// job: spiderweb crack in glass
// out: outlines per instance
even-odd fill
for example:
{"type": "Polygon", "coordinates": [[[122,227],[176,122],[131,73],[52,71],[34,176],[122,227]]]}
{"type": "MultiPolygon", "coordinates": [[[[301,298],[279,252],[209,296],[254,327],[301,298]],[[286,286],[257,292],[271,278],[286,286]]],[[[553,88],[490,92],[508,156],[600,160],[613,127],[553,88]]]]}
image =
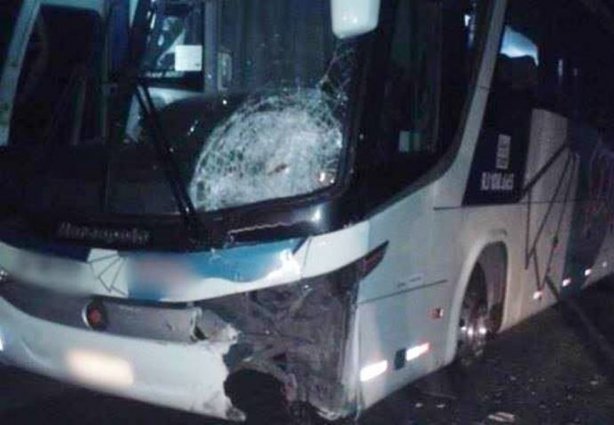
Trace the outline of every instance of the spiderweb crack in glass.
{"type": "Polygon", "coordinates": [[[354,43],[342,43],[338,44],[321,78],[315,84],[304,86],[298,81],[295,88],[274,89],[266,94],[252,95],[226,120],[215,128],[204,143],[189,187],[190,195],[197,210],[212,211],[269,200],[304,195],[330,186],[337,181],[339,164],[344,146],[343,123],[349,104],[348,95],[356,62],[356,49],[354,43]]]}
{"type": "Polygon", "coordinates": [[[343,143],[342,124],[335,116],[334,109],[340,101],[338,94],[330,96],[320,88],[310,89],[298,89],[247,101],[225,122],[214,130],[205,144],[190,185],[190,194],[197,209],[209,211],[268,200],[307,194],[329,186],[335,182],[343,143]]]}

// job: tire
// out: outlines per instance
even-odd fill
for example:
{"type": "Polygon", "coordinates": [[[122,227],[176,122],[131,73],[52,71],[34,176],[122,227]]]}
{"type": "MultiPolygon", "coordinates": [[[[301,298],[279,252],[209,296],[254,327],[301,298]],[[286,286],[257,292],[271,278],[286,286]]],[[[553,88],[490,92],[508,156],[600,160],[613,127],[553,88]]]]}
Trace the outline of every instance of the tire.
{"type": "Polygon", "coordinates": [[[457,355],[456,362],[461,369],[465,369],[478,361],[483,355],[485,347],[491,331],[491,323],[487,297],[487,286],[485,274],[481,266],[478,263],[473,271],[462,303],[458,326],[457,349],[457,355]]]}

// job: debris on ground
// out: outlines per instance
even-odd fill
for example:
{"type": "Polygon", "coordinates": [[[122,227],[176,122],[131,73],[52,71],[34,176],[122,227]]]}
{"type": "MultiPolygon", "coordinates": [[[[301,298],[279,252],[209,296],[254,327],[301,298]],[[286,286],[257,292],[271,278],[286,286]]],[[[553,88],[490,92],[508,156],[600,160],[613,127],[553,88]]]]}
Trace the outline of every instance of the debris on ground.
{"type": "Polygon", "coordinates": [[[498,412],[488,416],[488,420],[501,423],[515,423],[516,418],[513,414],[505,412],[498,412]]]}

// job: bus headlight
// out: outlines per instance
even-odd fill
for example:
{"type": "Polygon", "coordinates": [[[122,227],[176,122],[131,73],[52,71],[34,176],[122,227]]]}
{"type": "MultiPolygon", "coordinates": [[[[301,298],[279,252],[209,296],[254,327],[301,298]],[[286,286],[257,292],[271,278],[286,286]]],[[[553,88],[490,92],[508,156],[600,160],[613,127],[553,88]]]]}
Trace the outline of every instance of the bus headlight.
{"type": "Polygon", "coordinates": [[[111,388],[124,388],[132,385],[134,381],[133,371],[131,366],[126,360],[113,356],[97,352],[81,350],[73,350],[67,353],[66,360],[70,371],[73,376],[79,380],[85,383],[97,386],[111,388]]]}

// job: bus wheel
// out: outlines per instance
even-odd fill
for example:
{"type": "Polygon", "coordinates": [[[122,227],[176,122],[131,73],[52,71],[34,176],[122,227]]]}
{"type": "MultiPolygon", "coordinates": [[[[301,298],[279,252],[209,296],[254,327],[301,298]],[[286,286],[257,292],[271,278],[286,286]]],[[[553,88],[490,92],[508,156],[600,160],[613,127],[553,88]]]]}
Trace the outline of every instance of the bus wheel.
{"type": "Polygon", "coordinates": [[[457,347],[457,362],[462,368],[466,368],[482,357],[487,340],[490,328],[490,324],[487,297],[486,278],[483,270],[478,264],[472,274],[462,304],[459,323],[457,347]]]}

